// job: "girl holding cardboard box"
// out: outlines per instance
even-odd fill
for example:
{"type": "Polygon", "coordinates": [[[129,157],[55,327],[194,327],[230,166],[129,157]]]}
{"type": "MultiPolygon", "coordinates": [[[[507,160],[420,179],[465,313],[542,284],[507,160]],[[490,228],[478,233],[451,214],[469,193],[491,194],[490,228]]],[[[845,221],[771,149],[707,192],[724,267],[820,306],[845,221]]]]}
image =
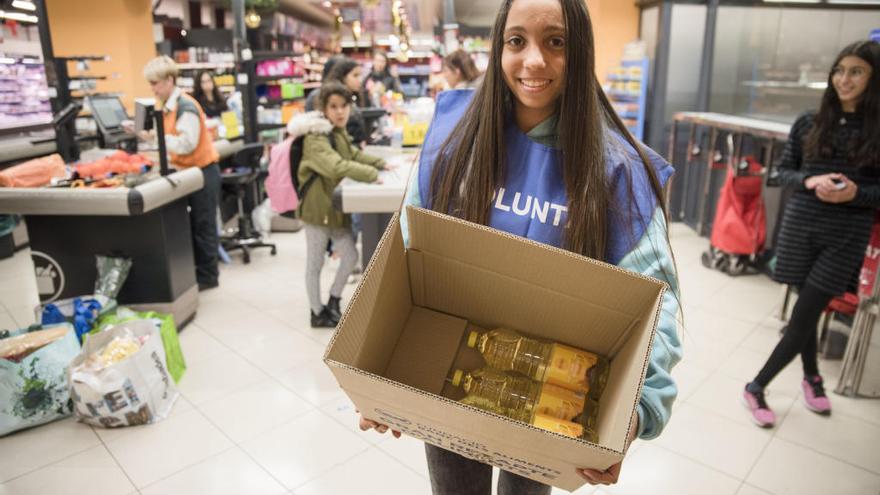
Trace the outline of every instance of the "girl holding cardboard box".
{"type": "MultiPolygon", "coordinates": [[[[483,84],[476,90],[458,90],[442,93],[405,203],[435,210],[617,265],[667,282],[672,289],[666,293],[638,410],[638,422],[629,435],[649,439],[657,437],[667,422],[677,389],[669,370],[681,359],[681,347],[677,331],[679,310],[678,283],[668,238],[662,189],[673,170],[660,156],[634,139],[614,112],[595,76],[594,39],[589,15],[583,0],[504,0],[493,28],[492,54],[483,84]]],[[[428,444],[427,457],[434,494],[489,494],[491,490],[491,467],[428,444]]],[[[508,472],[501,472],[498,494],[550,494],[550,487],[508,472]]],[[[616,484],[621,468],[619,463],[603,472],[587,469],[578,472],[592,484],[616,484]]],[[[388,427],[363,418],[360,428],[386,432],[388,427]]],[[[406,237],[406,218],[400,220],[406,237]]]]}

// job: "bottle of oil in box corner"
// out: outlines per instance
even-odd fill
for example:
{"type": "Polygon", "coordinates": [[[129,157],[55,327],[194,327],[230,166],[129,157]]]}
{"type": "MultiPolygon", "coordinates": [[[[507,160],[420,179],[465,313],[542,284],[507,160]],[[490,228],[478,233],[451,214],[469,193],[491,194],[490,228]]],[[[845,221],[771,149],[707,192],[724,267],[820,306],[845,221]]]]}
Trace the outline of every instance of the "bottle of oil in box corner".
{"type": "Polygon", "coordinates": [[[599,398],[606,385],[609,369],[608,360],[593,353],[557,343],[543,342],[506,329],[497,329],[482,333],[471,331],[468,337],[468,346],[479,350],[489,366],[505,371],[516,371],[540,382],[545,382],[585,393],[595,399],[599,398]]]}
{"type": "MultiPolygon", "coordinates": [[[[594,402],[582,393],[545,383],[538,383],[526,377],[503,372],[490,368],[484,368],[467,373],[456,369],[450,381],[454,386],[461,387],[468,396],[461,402],[531,424],[538,427],[574,437],[581,437],[595,442],[595,421],[573,422],[575,418],[584,419],[585,404],[594,402]]],[[[588,408],[590,412],[594,411],[592,404],[588,408]]]]}

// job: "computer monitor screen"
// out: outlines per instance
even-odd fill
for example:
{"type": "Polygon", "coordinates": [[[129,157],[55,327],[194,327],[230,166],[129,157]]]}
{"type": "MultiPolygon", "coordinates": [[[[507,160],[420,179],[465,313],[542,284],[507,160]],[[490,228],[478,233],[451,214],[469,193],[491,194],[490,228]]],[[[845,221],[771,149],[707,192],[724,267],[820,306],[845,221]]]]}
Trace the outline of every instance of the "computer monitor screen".
{"type": "Polygon", "coordinates": [[[121,129],[122,121],[128,119],[126,111],[118,97],[108,97],[94,98],[89,98],[89,105],[91,108],[94,118],[99,121],[102,128],[106,130],[114,130],[121,129]]]}

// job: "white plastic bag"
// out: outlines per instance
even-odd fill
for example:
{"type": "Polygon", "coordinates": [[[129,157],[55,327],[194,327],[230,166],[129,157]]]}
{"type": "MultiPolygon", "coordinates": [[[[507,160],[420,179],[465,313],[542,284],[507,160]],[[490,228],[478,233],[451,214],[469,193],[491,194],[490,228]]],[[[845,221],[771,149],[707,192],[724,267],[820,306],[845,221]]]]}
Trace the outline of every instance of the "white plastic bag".
{"type": "Polygon", "coordinates": [[[252,221],[255,229],[264,236],[268,236],[271,233],[272,219],[275,214],[271,207],[270,201],[268,198],[252,211],[252,221]]]}
{"type": "Polygon", "coordinates": [[[74,415],[82,422],[105,427],[132,426],[152,423],[167,418],[179,394],[167,369],[165,353],[160,332],[154,323],[148,320],[135,320],[120,324],[100,333],[89,335],[80,354],[72,362],[69,369],[69,381],[71,397],[74,404],[74,415]],[[94,356],[105,351],[108,345],[115,340],[127,340],[130,336],[139,342],[140,348],[121,361],[110,364],[96,365],[94,356]]]}

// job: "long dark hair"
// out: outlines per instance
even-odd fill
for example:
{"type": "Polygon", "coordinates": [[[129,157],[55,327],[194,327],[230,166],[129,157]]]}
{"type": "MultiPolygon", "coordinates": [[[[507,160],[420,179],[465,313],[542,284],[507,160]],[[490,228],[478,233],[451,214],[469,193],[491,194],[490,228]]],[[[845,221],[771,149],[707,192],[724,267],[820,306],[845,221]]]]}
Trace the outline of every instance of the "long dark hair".
{"type": "Polygon", "coordinates": [[[371,70],[370,74],[368,74],[368,78],[373,76],[375,74],[380,74],[382,78],[388,77],[392,77],[390,70],[391,62],[389,57],[387,53],[383,51],[379,50],[375,50],[372,54],[381,56],[385,61],[385,65],[384,69],[380,72],[375,71],[375,65],[371,70]]]}
{"type": "MultiPolygon", "coordinates": [[[[323,81],[336,81],[346,86],[345,79],[347,75],[360,65],[358,62],[348,57],[343,57],[336,62],[330,71],[327,77],[323,81]]],[[[364,101],[359,89],[355,91],[352,91],[353,96],[353,100],[364,101]]]]}
{"type": "Polygon", "coordinates": [[[335,63],[327,76],[326,80],[335,80],[345,85],[345,77],[359,65],[356,61],[348,57],[344,57],[335,63]]]}
{"type": "MultiPolygon", "coordinates": [[[[621,134],[638,153],[660,207],[666,210],[661,185],[643,149],[630,134],[611,106],[595,76],[594,36],[590,18],[584,0],[560,0],[566,31],[565,82],[558,103],[558,130],[564,179],[568,200],[568,218],[565,231],[565,249],[597,259],[605,259],[609,228],[608,215],[612,199],[607,182],[605,156],[605,132],[612,129],[621,134]]],[[[462,120],[442,146],[433,171],[431,185],[432,209],[459,217],[476,223],[487,224],[494,190],[504,179],[506,166],[504,131],[513,109],[514,96],[504,80],[500,56],[504,49],[503,34],[513,0],[505,0],[501,6],[493,28],[491,56],[484,81],[474,96],[462,120]]]]}
{"type": "Polygon", "coordinates": [[[442,63],[451,69],[460,71],[464,81],[471,82],[477,79],[481,75],[473,60],[469,54],[463,50],[459,49],[445,56],[442,63]]]}
{"type": "Polygon", "coordinates": [[[872,67],[872,74],[857,110],[863,117],[862,129],[849,145],[847,152],[849,161],[858,167],[880,167],[880,43],[869,41],[861,41],[849,45],[842,50],[835,60],[828,77],[828,86],[824,93],[819,111],[814,120],[814,125],[805,140],[805,148],[806,156],[813,159],[830,158],[833,154],[832,135],[839,126],[843,111],[841,102],[833,84],[833,78],[837,68],[843,58],[850,56],[858,57],[872,67]]]}
{"type": "Polygon", "coordinates": [[[203,70],[198,72],[193,89],[193,96],[197,101],[202,102],[208,101],[204,92],[201,86],[202,77],[207,74],[212,78],[213,88],[211,94],[213,103],[216,104],[225,101],[218,88],[211,72],[206,70],[203,70]]]}

